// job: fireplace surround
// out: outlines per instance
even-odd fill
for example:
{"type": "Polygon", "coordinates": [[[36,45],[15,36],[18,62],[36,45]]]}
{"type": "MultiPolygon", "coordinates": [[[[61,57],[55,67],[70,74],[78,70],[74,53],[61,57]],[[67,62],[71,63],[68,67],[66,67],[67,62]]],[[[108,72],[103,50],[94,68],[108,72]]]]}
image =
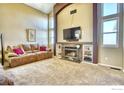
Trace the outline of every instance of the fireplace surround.
{"type": "Polygon", "coordinates": [[[72,61],[80,63],[81,62],[87,62],[94,63],[93,60],[93,43],[91,42],[58,42],[56,45],[56,56],[59,58],[72,61]]]}
{"type": "Polygon", "coordinates": [[[62,57],[63,59],[67,59],[72,61],[81,62],[82,60],[82,45],[80,44],[63,44],[62,49],[62,57]]]}

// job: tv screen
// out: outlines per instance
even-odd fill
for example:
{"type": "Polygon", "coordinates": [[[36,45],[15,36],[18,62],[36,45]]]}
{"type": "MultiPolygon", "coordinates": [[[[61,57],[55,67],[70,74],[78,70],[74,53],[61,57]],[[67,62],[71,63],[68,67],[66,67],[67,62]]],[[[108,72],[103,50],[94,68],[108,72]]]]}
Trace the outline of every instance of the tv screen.
{"type": "Polygon", "coordinates": [[[79,27],[74,27],[72,28],[64,29],[63,32],[63,36],[64,40],[77,40],[81,38],[81,28],[79,27]]]}

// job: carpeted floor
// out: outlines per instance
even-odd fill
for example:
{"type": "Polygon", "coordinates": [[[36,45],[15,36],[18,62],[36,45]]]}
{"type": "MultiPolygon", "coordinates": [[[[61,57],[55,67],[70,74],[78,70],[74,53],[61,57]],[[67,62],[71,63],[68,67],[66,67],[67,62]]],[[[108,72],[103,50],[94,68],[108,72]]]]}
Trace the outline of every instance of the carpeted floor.
{"type": "Polygon", "coordinates": [[[124,85],[124,72],[111,69],[97,65],[95,65],[84,63],[76,63],[59,59],[55,58],[50,59],[46,60],[45,60],[29,64],[13,68],[6,70],[7,73],[12,73],[14,76],[15,85],[124,85]]]}

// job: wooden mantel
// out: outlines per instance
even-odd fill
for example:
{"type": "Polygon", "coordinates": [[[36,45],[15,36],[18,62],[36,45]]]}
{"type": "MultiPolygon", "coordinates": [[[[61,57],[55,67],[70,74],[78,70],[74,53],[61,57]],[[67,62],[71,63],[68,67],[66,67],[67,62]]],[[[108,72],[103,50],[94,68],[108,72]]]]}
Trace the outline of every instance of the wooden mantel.
{"type": "Polygon", "coordinates": [[[57,42],[57,44],[93,44],[93,42],[57,42]]]}

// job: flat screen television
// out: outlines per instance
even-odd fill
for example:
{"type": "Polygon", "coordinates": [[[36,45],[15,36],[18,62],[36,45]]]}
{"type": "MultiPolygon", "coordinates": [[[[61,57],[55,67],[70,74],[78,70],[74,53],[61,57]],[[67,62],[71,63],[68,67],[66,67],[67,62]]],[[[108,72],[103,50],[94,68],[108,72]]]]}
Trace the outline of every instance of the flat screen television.
{"type": "Polygon", "coordinates": [[[64,40],[79,40],[81,37],[81,27],[75,27],[71,28],[68,28],[63,30],[63,36],[64,40]]]}

